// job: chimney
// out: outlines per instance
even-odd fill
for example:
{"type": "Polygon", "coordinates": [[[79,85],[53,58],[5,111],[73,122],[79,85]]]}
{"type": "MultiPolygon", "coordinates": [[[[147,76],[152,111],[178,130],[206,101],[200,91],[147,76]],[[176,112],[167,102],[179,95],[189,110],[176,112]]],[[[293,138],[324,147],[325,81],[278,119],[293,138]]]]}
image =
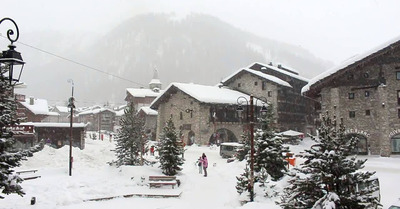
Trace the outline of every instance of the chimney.
{"type": "Polygon", "coordinates": [[[29,104],[32,105],[34,105],[34,97],[31,97],[29,98],[30,100],[29,104]]]}

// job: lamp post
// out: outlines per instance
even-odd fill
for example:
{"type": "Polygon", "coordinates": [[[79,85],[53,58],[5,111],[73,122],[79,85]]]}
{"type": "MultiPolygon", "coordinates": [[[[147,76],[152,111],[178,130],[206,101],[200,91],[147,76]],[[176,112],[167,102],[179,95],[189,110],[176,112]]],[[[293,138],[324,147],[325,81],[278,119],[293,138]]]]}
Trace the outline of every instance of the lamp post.
{"type": "MultiPolygon", "coordinates": [[[[255,153],[254,146],[254,105],[253,101],[254,99],[253,95],[250,95],[250,99],[249,101],[244,97],[242,96],[238,97],[237,102],[239,105],[237,109],[240,112],[244,110],[242,106],[242,101],[245,101],[247,104],[246,110],[247,116],[246,114],[247,123],[249,124],[250,140],[250,180],[248,188],[249,189],[250,197],[250,202],[254,201],[254,151],[255,153]]],[[[263,105],[260,111],[263,113],[267,111],[265,110],[267,110],[263,102],[263,105]]],[[[256,105],[258,100],[259,99],[256,99],[256,105]]]]}
{"type": "Polygon", "coordinates": [[[74,83],[72,79],[70,79],[69,78],[68,83],[71,83],[72,87],[72,95],[69,99],[68,107],[70,108],[70,136],[69,143],[70,141],[69,154],[69,176],[72,176],[72,165],[73,161],[72,154],[72,146],[73,128],[73,109],[75,108],[74,101],[73,92],[74,94],[74,83]]]}
{"type": "MultiPolygon", "coordinates": [[[[0,58],[0,63],[4,65],[5,69],[8,69],[9,76],[8,78],[11,86],[15,86],[16,83],[19,82],[22,73],[23,67],[25,63],[22,58],[21,54],[15,50],[16,46],[12,44],[17,41],[19,37],[19,30],[17,25],[14,20],[13,20],[9,18],[4,18],[0,20],[0,25],[4,21],[9,21],[13,23],[15,27],[16,31],[16,34],[13,29],[8,29],[7,32],[7,37],[8,39],[11,43],[8,50],[2,52],[0,58]],[[18,77],[13,75],[14,73],[18,74],[18,77]],[[14,68],[18,66],[20,66],[20,68],[14,68]],[[15,36],[14,38],[12,37],[15,36]]],[[[1,73],[5,73],[6,71],[1,70],[1,73]]]]}

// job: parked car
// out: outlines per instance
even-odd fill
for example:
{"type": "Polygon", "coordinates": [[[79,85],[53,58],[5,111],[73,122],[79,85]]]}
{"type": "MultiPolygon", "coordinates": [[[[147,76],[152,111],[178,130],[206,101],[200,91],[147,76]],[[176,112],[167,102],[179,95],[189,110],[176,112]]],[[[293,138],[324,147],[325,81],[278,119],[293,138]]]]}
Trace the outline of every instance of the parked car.
{"type": "Polygon", "coordinates": [[[220,148],[220,156],[224,158],[230,158],[235,156],[237,152],[237,149],[243,146],[244,145],[239,143],[233,142],[223,142],[225,143],[221,143],[220,148]]]}

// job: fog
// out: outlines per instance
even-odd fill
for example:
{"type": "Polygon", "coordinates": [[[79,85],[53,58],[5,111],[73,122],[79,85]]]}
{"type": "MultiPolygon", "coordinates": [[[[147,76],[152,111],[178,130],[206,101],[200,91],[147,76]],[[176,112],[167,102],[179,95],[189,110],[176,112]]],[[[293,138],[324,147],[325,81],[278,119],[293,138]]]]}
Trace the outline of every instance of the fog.
{"type": "MultiPolygon", "coordinates": [[[[375,1],[369,0],[340,1],[336,0],[328,1],[311,0],[301,1],[279,0],[274,1],[256,0],[203,0],[183,1],[157,0],[153,1],[145,0],[125,0],[113,1],[109,0],[61,1],[40,0],[34,1],[3,1],[0,8],[1,18],[9,17],[15,20],[20,30],[20,38],[16,44],[24,59],[27,63],[25,69],[22,79],[28,83],[28,87],[23,91],[54,102],[66,97],[66,92],[70,91],[70,85],[67,80],[74,77],[76,72],[62,73],[57,86],[45,86],[48,79],[55,79],[47,76],[46,71],[38,71],[47,63],[53,68],[59,68],[67,70],[73,68],[78,71],[89,71],[87,67],[60,58],[67,58],[85,65],[116,75],[120,74],[109,69],[104,69],[91,59],[79,59],[84,55],[94,53],[86,49],[93,49],[92,45],[99,43],[120,25],[138,15],[153,13],[172,14],[178,21],[193,13],[213,16],[237,28],[251,33],[257,36],[286,43],[308,51],[322,62],[330,62],[332,65],[320,65],[327,67],[338,64],[350,57],[363,52],[392,38],[400,35],[400,25],[395,22],[400,19],[400,1],[392,0],[375,1]],[[42,92],[43,88],[50,88],[58,90],[48,94],[42,92]],[[51,64],[57,61],[57,65],[51,64]]],[[[132,87],[145,86],[151,78],[151,67],[154,63],[149,62],[146,77],[137,80],[130,78],[133,82],[127,83],[115,91],[123,92],[108,98],[95,101],[102,102],[113,100],[117,103],[123,102],[124,87],[132,87]]],[[[301,66],[290,66],[299,69],[300,73],[310,76],[327,69],[319,69],[313,73],[306,73],[308,69],[301,66]]],[[[90,80],[111,76],[100,72],[92,72],[90,80]]],[[[4,50],[9,43],[5,38],[0,37],[0,49],[4,50]]],[[[0,33],[4,36],[7,29],[5,24],[0,24],[0,33]]],[[[78,95],[82,97],[88,97],[89,92],[78,91],[78,95]]],[[[234,66],[231,72],[246,66],[234,66]]],[[[76,85],[83,87],[78,81],[76,85]]],[[[121,71],[118,67],[113,69],[121,71]]],[[[165,88],[169,83],[164,83],[165,88]]]]}

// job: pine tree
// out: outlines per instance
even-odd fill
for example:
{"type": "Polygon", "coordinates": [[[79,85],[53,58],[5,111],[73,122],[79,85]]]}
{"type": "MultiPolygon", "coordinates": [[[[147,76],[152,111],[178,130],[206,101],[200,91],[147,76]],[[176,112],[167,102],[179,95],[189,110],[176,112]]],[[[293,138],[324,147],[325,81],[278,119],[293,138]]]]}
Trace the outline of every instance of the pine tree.
{"type": "Polygon", "coordinates": [[[183,148],[182,143],[178,137],[172,118],[170,118],[167,122],[165,127],[163,128],[163,132],[160,138],[160,144],[158,149],[159,153],[160,167],[165,175],[170,175],[168,176],[176,175],[178,171],[182,170],[181,166],[183,165],[183,158],[182,160],[183,148]]]}
{"type": "Polygon", "coordinates": [[[273,117],[272,106],[270,105],[265,114],[259,119],[261,123],[261,129],[258,129],[255,134],[255,147],[256,151],[255,158],[255,167],[254,165],[255,172],[260,172],[263,167],[271,177],[271,181],[276,181],[283,177],[287,171],[287,162],[283,154],[289,152],[288,147],[284,147],[281,139],[275,137],[275,133],[274,129],[272,125],[273,121],[273,117]]]}
{"type": "Polygon", "coordinates": [[[289,182],[289,186],[285,189],[282,198],[281,206],[285,208],[333,208],[332,205],[336,208],[356,209],[379,204],[377,197],[370,195],[379,188],[373,184],[368,187],[356,189],[356,185],[366,184],[375,172],[361,171],[366,160],[357,160],[355,156],[351,156],[353,151],[357,145],[358,139],[354,137],[350,138],[346,137],[344,133],[345,129],[343,125],[336,126],[336,121],[332,121],[328,118],[323,118],[322,124],[319,128],[319,139],[311,138],[317,143],[308,150],[305,150],[305,154],[301,156],[307,160],[301,164],[299,168],[295,168],[295,173],[289,182]]]}
{"type": "Polygon", "coordinates": [[[117,157],[116,164],[117,166],[126,165],[142,165],[145,163],[143,158],[143,154],[144,146],[146,143],[145,131],[144,124],[144,120],[137,115],[134,106],[131,102],[125,110],[124,114],[120,121],[121,127],[118,131],[116,139],[116,147],[115,152],[117,157]]]}
{"type": "MultiPolygon", "coordinates": [[[[25,154],[21,152],[15,152],[12,147],[15,142],[13,138],[13,134],[10,127],[18,124],[19,122],[16,118],[16,102],[14,98],[12,93],[13,89],[8,80],[5,79],[4,74],[8,70],[4,68],[0,68],[0,136],[0,189],[2,193],[7,194],[15,193],[22,196],[24,193],[20,184],[22,180],[19,176],[14,174],[13,168],[19,166],[21,161],[25,154]]],[[[4,198],[4,197],[0,195],[0,198],[4,198]]]]}
{"type": "MultiPolygon", "coordinates": [[[[256,131],[254,138],[254,147],[255,151],[254,158],[254,183],[263,187],[272,189],[273,185],[267,185],[270,183],[268,179],[275,181],[279,180],[287,171],[287,162],[282,154],[282,153],[290,151],[285,147],[280,139],[275,138],[275,134],[273,126],[273,115],[272,106],[270,105],[266,112],[258,119],[261,128],[256,131]]],[[[249,182],[247,178],[250,178],[250,172],[246,171],[250,165],[251,161],[250,157],[248,157],[245,172],[239,177],[237,177],[238,183],[236,188],[238,193],[242,193],[243,187],[237,187],[240,185],[244,185],[249,182]]],[[[243,150],[240,156],[249,156],[250,154],[250,140],[247,140],[243,150]]],[[[270,197],[272,193],[270,191],[266,191],[269,195],[270,197]]]]}
{"type": "Polygon", "coordinates": [[[241,194],[249,189],[250,177],[250,171],[248,167],[249,166],[246,166],[244,171],[245,172],[236,177],[237,181],[237,183],[236,188],[238,193],[241,194]]]}

